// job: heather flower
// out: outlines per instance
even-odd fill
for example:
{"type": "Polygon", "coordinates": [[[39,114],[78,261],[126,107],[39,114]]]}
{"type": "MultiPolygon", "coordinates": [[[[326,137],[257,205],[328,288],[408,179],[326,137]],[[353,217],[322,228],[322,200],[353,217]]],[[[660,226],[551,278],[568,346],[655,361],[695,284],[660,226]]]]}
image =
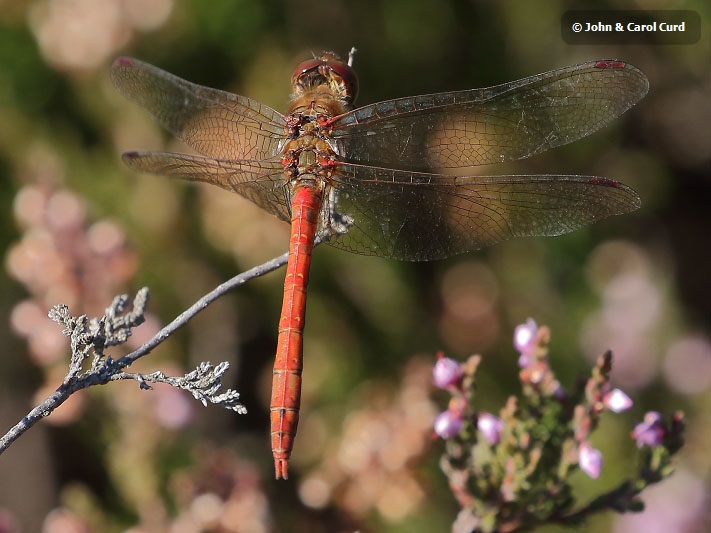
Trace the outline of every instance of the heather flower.
{"type": "Polygon", "coordinates": [[[521,355],[518,362],[519,366],[523,368],[527,367],[530,363],[536,344],[536,335],[538,331],[538,327],[536,323],[532,318],[528,318],[526,323],[518,325],[514,330],[513,343],[515,348],[521,355]]]}
{"type": "Polygon", "coordinates": [[[588,443],[588,442],[584,442],[580,444],[578,451],[578,459],[580,468],[591,478],[596,479],[599,477],[602,466],[602,455],[600,451],[594,448],[588,443]]]}
{"type": "Polygon", "coordinates": [[[646,413],[642,422],[636,425],[631,435],[636,440],[638,449],[644,446],[657,446],[661,445],[666,433],[662,415],[654,410],[646,413]]]}
{"type": "Polygon", "coordinates": [[[453,359],[444,357],[440,354],[433,368],[433,383],[437,388],[446,389],[458,385],[461,381],[463,374],[460,363],[453,359]]]}
{"type": "Polygon", "coordinates": [[[603,403],[606,408],[615,413],[619,413],[633,407],[633,402],[631,398],[621,390],[616,388],[604,394],[603,403]]]}
{"type": "Polygon", "coordinates": [[[484,412],[479,415],[477,421],[477,428],[488,443],[495,446],[500,440],[504,424],[502,420],[492,414],[484,412]]]}
{"type": "Polygon", "coordinates": [[[435,418],[434,425],[434,432],[440,437],[444,439],[450,438],[458,434],[462,428],[463,422],[461,415],[451,410],[448,410],[443,412],[435,418]]]}
{"type": "Polygon", "coordinates": [[[480,410],[476,374],[482,358],[476,354],[458,368],[464,374],[455,387],[447,388],[451,396],[448,410],[437,418],[434,431],[445,440],[445,451],[440,464],[447,477],[452,491],[462,509],[453,528],[457,533],[530,530],[547,523],[579,527],[584,519],[606,509],[622,512],[639,512],[645,508],[639,495],[646,488],[670,476],[673,471],[672,457],[683,447],[684,415],[677,412],[666,425],[658,413],[649,413],[633,434],[640,446],[656,446],[640,450],[636,468],[630,477],[584,504],[577,503],[572,484],[575,473],[581,471],[594,480],[599,478],[603,467],[603,454],[589,443],[605,412],[620,412],[630,408],[634,402],[621,390],[611,388],[612,352],[607,351],[598,358],[586,379],[579,379],[575,386],[566,389],[556,377],[548,357],[549,329],[529,319],[516,328],[513,343],[520,355],[518,376],[521,384],[521,394],[509,396],[496,415],[480,410]],[[470,420],[476,424],[476,429],[467,424],[470,420]]]}

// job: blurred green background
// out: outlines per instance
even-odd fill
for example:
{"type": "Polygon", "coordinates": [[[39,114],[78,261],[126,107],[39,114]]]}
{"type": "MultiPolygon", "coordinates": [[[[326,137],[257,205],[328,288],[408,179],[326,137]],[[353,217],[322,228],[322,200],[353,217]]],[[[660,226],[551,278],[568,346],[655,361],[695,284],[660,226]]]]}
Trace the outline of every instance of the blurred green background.
{"type": "Polygon", "coordinates": [[[517,388],[516,354],[510,342],[514,326],[530,316],[552,328],[552,360],[563,384],[571,384],[604,349],[615,352],[614,382],[637,401],[631,412],[606,418],[594,443],[605,455],[603,474],[596,482],[579,476],[583,500],[619,483],[630,466],[635,444],[627,435],[646,410],[687,412],[688,441],[675,476],[648,494],[648,511],[636,517],[602,516],[581,530],[585,531],[702,531],[711,524],[708,512],[711,423],[711,254],[709,250],[711,181],[710,3],[703,1],[629,1],[625,9],[694,9],[702,15],[702,40],[690,46],[569,46],[560,39],[560,17],[568,8],[622,7],[619,2],[411,0],[345,2],[340,1],[0,0],[0,240],[6,267],[0,271],[0,423],[8,429],[63,380],[69,344],[45,314],[52,305],[65,302],[75,314],[100,315],[114,294],[151,287],[150,321],[132,339],[138,345],[216,284],[287,249],[288,227],[242,199],[221,190],[131,173],[118,159],[124,149],[184,149],[114,90],[108,79],[109,63],[120,54],[133,55],[194,82],[238,93],[286,111],[291,70],[314,51],[359,49],[354,62],[361,82],[359,104],[404,96],[494,85],[589,59],[621,58],[640,68],[650,79],[650,94],[612,126],[581,141],[529,160],[490,169],[494,172],[590,174],[618,179],[640,192],[642,209],[560,238],[520,240],[445,261],[414,264],[357,256],[320,246],[315,252],[309,294],[302,416],[288,482],[274,482],[268,435],[269,390],[284,270],[254,281],[215,304],[138,365],[136,371],[182,374],[203,361],[231,361],[230,386],[241,392],[248,416],[202,407],[186,395],[164,387],[145,393],[129,381],[80,394],[0,455],[0,531],[310,531],[447,532],[458,511],[437,464],[442,444],[431,439],[431,419],[445,399],[429,391],[429,367],[438,349],[459,360],[474,352],[484,355],[480,386],[482,408],[496,410],[517,388]]]}

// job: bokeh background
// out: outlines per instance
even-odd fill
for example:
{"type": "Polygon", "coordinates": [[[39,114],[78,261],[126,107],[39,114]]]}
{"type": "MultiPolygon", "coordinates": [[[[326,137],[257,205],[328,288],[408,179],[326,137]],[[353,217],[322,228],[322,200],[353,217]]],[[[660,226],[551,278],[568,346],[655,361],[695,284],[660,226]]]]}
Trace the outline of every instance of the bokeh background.
{"type": "Polygon", "coordinates": [[[287,250],[288,227],[242,199],[223,190],[130,173],[118,159],[124,149],[182,148],[111,87],[107,69],[116,55],[133,55],[197,83],[247,95],[282,111],[287,109],[291,69],[313,52],[359,48],[355,63],[361,83],[360,104],[416,94],[489,86],[593,58],[621,58],[639,67],[650,78],[650,95],[612,126],[578,143],[491,172],[590,174],[618,179],[635,188],[644,200],[641,210],[559,238],[521,240],[441,262],[410,264],[357,256],[323,247],[316,250],[309,292],[302,416],[289,481],[274,482],[267,427],[271,371],[284,270],[259,278],[219,301],[135,367],[180,375],[203,361],[230,361],[229,385],[242,393],[248,416],[202,406],[169,386],[141,392],[133,381],[79,393],[0,456],[0,532],[362,531],[447,532],[458,511],[437,464],[442,445],[431,438],[431,421],[445,399],[429,390],[429,369],[437,349],[461,360],[474,352],[484,356],[479,390],[482,408],[494,410],[517,389],[516,355],[510,341],[514,326],[530,316],[553,329],[552,358],[562,382],[570,384],[608,347],[615,353],[614,383],[637,401],[632,411],[606,418],[593,444],[603,451],[605,463],[600,480],[578,477],[582,500],[616,485],[633,466],[634,444],[628,433],[646,410],[687,412],[688,440],[675,476],[647,494],[648,511],[635,517],[602,516],[585,525],[582,531],[708,531],[711,412],[711,213],[711,91],[710,4],[703,0],[603,2],[444,0],[343,1],[151,0],[0,0],[0,246],[5,263],[0,272],[0,432],[4,432],[60,383],[67,369],[68,341],[45,315],[52,305],[65,302],[74,314],[100,315],[114,294],[151,287],[150,317],[131,340],[135,347],[219,282],[287,250]],[[689,46],[567,46],[560,37],[560,18],[565,9],[600,7],[698,10],[703,20],[701,41],[689,46]]]}

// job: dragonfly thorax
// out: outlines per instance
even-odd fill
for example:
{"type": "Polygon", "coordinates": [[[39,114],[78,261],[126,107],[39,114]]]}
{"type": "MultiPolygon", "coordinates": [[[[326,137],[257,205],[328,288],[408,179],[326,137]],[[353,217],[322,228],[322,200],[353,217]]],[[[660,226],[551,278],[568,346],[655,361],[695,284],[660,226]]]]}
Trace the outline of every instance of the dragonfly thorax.
{"type": "Polygon", "coordinates": [[[315,118],[312,114],[306,115],[299,113],[293,113],[287,121],[287,129],[290,139],[283,145],[281,162],[283,166],[285,177],[288,183],[296,181],[308,180],[319,181],[323,184],[328,183],[338,159],[338,153],[330,140],[323,134],[321,125],[323,121],[315,118]]]}

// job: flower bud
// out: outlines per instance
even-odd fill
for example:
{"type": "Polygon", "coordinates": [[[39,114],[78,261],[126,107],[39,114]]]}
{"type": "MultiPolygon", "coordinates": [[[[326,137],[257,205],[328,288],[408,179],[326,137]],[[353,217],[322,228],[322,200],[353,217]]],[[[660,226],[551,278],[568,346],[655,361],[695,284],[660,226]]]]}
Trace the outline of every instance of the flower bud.
{"type": "Polygon", "coordinates": [[[450,358],[440,356],[437,360],[433,368],[433,383],[437,388],[446,389],[458,385],[462,378],[463,372],[459,362],[450,358]]]}
{"type": "Polygon", "coordinates": [[[451,438],[459,433],[463,425],[463,421],[460,415],[450,410],[447,410],[438,415],[435,419],[434,424],[434,430],[437,435],[442,438],[445,439],[451,438]]]}
{"type": "Polygon", "coordinates": [[[602,466],[602,455],[600,451],[594,448],[587,442],[584,442],[580,444],[578,451],[578,460],[580,468],[590,477],[594,479],[598,478],[600,474],[602,466]]]}
{"type": "Polygon", "coordinates": [[[515,329],[513,339],[514,348],[522,355],[519,359],[519,366],[524,367],[528,366],[530,363],[530,356],[534,353],[536,336],[538,331],[538,327],[536,323],[532,318],[528,318],[526,323],[518,325],[515,329]]]}
{"type": "Polygon", "coordinates": [[[477,421],[477,428],[488,443],[495,446],[500,440],[504,424],[502,420],[492,414],[484,412],[479,415],[477,421]]]}
{"type": "Polygon", "coordinates": [[[619,413],[628,409],[633,406],[633,401],[621,390],[616,388],[604,394],[603,403],[606,408],[615,413],[619,413]]]}
{"type": "Polygon", "coordinates": [[[657,446],[661,445],[666,434],[666,428],[665,428],[662,415],[658,412],[650,411],[645,416],[642,422],[636,425],[631,435],[636,441],[638,449],[644,446],[657,446]]]}

